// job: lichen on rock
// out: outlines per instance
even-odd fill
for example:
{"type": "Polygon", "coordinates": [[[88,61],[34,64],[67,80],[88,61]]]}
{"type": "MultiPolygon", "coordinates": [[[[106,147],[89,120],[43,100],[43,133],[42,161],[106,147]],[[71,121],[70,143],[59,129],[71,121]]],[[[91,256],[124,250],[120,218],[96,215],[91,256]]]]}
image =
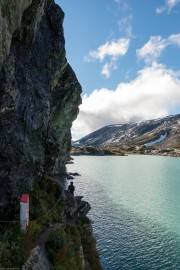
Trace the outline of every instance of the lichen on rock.
{"type": "Polygon", "coordinates": [[[0,112],[0,202],[1,206],[5,205],[22,194],[29,192],[32,188],[34,183],[40,180],[43,175],[59,174],[64,170],[66,162],[68,161],[71,141],[71,135],[70,130],[73,121],[76,117],[78,113],[78,107],[81,102],[80,94],[82,89],[77,79],[75,74],[66,59],[64,35],[62,26],[64,14],[60,7],[51,0],[36,0],[16,1],[4,0],[0,2],[0,112]]]}

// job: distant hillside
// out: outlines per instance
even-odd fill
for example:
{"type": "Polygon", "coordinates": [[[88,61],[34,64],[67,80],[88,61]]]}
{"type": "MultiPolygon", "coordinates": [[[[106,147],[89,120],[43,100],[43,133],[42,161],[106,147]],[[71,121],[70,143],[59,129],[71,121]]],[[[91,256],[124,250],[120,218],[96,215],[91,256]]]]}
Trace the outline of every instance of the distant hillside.
{"type": "Polygon", "coordinates": [[[111,147],[116,146],[124,148],[124,146],[136,146],[157,147],[161,149],[166,148],[180,149],[180,114],[173,116],[169,116],[162,118],[144,121],[140,123],[115,124],[106,126],[84,137],[77,141],[73,142],[73,147],[84,147],[88,146],[101,147],[111,147]]]}

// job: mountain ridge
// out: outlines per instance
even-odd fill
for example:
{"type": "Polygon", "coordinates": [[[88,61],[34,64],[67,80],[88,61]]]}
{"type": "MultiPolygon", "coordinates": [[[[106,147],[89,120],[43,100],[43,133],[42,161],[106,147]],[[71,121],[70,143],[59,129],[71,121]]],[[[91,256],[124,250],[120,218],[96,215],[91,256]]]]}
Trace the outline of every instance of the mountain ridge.
{"type": "Polygon", "coordinates": [[[124,124],[115,124],[106,126],[93,132],[77,141],[73,142],[72,146],[77,148],[78,147],[98,147],[102,148],[113,147],[118,147],[122,149],[133,146],[136,147],[156,148],[161,150],[166,148],[175,149],[180,149],[180,114],[172,115],[161,118],[146,120],[139,123],[132,122],[124,124]]]}

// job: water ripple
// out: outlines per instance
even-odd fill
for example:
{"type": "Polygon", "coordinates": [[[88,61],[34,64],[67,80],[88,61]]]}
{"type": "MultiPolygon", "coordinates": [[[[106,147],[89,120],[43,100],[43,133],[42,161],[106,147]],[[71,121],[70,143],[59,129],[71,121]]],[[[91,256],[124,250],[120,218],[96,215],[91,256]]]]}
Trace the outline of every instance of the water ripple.
{"type": "MultiPolygon", "coordinates": [[[[163,179],[161,174],[158,175],[157,161],[159,160],[161,166],[165,166],[166,170],[169,162],[165,162],[158,159],[153,163],[155,167],[151,168],[146,179],[147,183],[143,184],[145,171],[141,180],[134,186],[131,178],[126,177],[126,181],[123,180],[123,172],[124,168],[121,168],[122,178],[114,184],[116,190],[112,189],[111,183],[108,182],[109,174],[105,169],[106,163],[102,165],[102,159],[93,160],[79,157],[75,159],[76,163],[74,168],[71,164],[69,171],[78,171],[82,176],[77,178],[75,183],[76,187],[76,194],[84,194],[85,199],[89,201],[92,208],[88,216],[93,220],[93,227],[102,264],[104,270],[180,270],[180,245],[179,216],[180,212],[179,205],[180,205],[179,196],[173,197],[177,191],[173,190],[169,182],[173,182],[173,176],[168,180],[163,169],[163,179]],[[101,176],[102,166],[105,173],[101,176]],[[138,191],[137,185],[141,186],[141,190],[138,191]],[[98,161],[100,164],[101,170],[98,169],[98,161]],[[96,167],[96,175],[92,169],[96,167]],[[149,193],[145,190],[148,185],[149,193]],[[134,189],[136,193],[133,199],[134,189]],[[157,173],[153,175],[153,170],[157,173]],[[117,193],[121,191],[121,196],[117,193]],[[156,181],[153,180],[156,176],[156,181]]],[[[137,169],[142,171],[143,165],[142,166],[143,159],[137,169]]],[[[117,164],[117,159],[112,167],[115,171],[117,164]]],[[[173,172],[177,169],[171,164],[173,172]]],[[[117,174],[113,178],[118,179],[117,174]]],[[[144,161],[148,164],[148,159],[144,161]]],[[[133,171],[133,176],[137,172],[133,171]]],[[[170,175],[170,170],[167,174],[170,175]]],[[[174,184],[176,189],[178,187],[174,184]]]]}

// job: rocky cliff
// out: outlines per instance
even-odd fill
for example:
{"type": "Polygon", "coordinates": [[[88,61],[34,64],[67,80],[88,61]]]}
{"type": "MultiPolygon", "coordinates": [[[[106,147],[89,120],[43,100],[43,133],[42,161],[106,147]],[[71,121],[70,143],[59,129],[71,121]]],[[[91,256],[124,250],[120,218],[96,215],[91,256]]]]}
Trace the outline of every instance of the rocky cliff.
{"type": "Polygon", "coordinates": [[[80,94],[81,92],[81,87],[72,69],[67,61],[65,51],[65,45],[62,22],[63,23],[64,14],[60,7],[54,3],[54,0],[1,0],[0,5],[0,188],[0,205],[3,206],[19,196],[23,193],[28,193],[36,182],[42,177],[46,175],[58,174],[63,172],[66,163],[69,158],[69,154],[71,137],[70,129],[73,121],[76,117],[78,112],[78,107],[81,102],[80,94]]]}

